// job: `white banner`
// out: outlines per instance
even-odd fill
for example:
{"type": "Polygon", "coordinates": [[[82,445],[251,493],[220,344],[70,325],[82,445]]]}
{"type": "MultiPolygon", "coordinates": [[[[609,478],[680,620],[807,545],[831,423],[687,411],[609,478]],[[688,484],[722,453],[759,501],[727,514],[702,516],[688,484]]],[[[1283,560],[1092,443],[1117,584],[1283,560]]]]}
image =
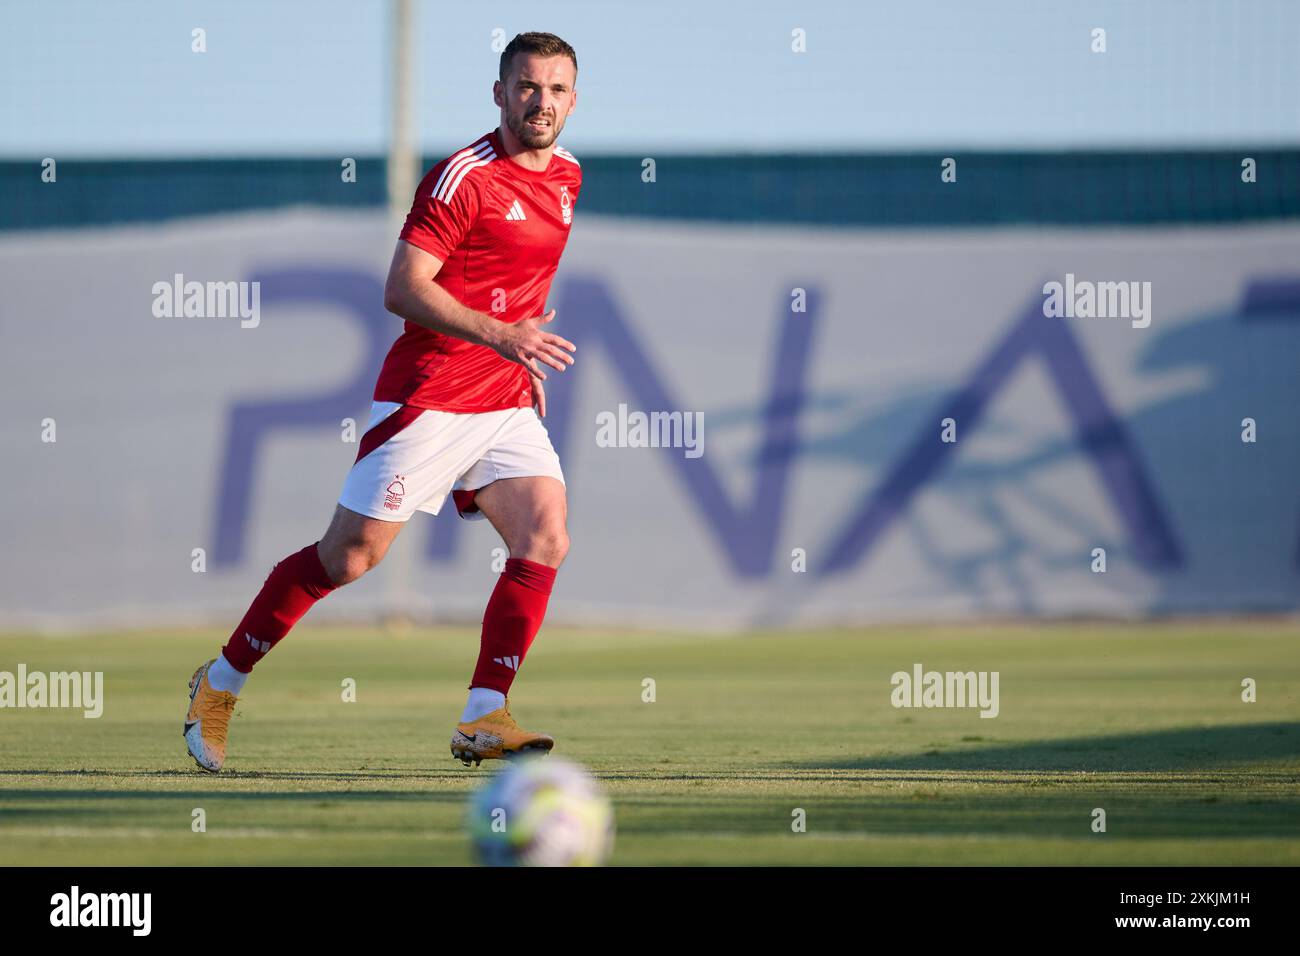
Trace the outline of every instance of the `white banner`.
{"type": "MultiPolygon", "coordinates": [[[[576,366],[550,379],[548,424],[569,481],[572,552],[560,572],[548,619],[656,627],[845,623],[902,618],[1294,609],[1300,566],[1300,226],[1103,230],[860,231],[697,226],[579,216],[548,303],[559,311],[553,329],[578,343],[576,366]]],[[[4,477],[0,524],[6,548],[0,598],[6,628],[237,621],[275,561],[322,536],[355,453],[379,362],[401,327],[382,307],[382,282],[394,244],[381,213],[292,211],[129,227],[0,236],[4,477]]],[[[449,504],[439,519],[417,514],[380,567],[315,607],[312,621],[396,614],[478,620],[500,563],[500,540],[486,523],[460,521],[449,504]]]]}

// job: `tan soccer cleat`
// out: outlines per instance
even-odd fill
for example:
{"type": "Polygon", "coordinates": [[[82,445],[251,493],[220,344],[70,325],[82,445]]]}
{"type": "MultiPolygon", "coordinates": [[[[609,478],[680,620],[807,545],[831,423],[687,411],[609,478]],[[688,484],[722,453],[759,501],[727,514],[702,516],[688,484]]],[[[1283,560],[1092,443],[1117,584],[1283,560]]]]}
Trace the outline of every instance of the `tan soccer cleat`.
{"type": "Polygon", "coordinates": [[[190,706],[185,719],[184,734],[189,752],[201,769],[214,773],[221,770],[225,759],[228,724],[238,698],[232,693],[214,690],[207,679],[208,668],[215,662],[215,658],[197,668],[190,682],[190,706]]]}
{"type": "Polygon", "coordinates": [[[526,731],[519,727],[509,712],[508,698],[505,706],[473,720],[459,723],[451,739],[451,750],[453,757],[459,759],[468,767],[472,761],[477,766],[482,760],[508,758],[525,753],[545,755],[554,747],[554,739],[548,735],[526,731]]]}

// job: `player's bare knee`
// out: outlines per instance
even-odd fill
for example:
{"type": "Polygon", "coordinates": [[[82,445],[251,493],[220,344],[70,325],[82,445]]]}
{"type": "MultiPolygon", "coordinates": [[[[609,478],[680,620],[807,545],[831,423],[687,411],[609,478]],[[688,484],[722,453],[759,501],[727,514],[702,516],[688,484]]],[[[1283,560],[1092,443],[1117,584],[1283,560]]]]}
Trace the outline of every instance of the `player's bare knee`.
{"type": "Polygon", "coordinates": [[[552,552],[555,566],[559,565],[568,554],[570,541],[567,532],[561,528],[551,542],[552,552]]]}
{"type": "Polygon", "coordinates": [[[327,551],[322,548],[321,557],[322,563],[333,582],[338,586],[350,583],[360,578],[381,561],[386,551],[386,546],[359,540],[354,540],[327,551]]]}
{"type": "Polygon", "coordinates": [[[354,579],[360,577],[379,564],[383,559],[387,550],[387,543],[366,542],[358,545],[349,551],[348,564],[350,571],[356,575],[354,579]]]}
{"type": "Polygon", "coordinates": [[[567,555],[569,548],[569,538],[565,529],[560,526],[540,528],[530,534],[518,550],[519,556],[558,568],[567,555]]]}

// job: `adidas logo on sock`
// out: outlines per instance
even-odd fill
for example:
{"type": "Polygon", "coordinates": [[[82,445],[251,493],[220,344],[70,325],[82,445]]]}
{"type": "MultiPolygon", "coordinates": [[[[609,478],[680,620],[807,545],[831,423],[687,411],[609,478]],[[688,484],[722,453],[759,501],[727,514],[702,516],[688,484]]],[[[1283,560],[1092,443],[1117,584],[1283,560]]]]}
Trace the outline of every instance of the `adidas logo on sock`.
{"type": "Polygon", "coordinates": [[[270,642],[258,640],[246,632],[245,637],[246,639],[254,649],[262,653],[267,653],[271,648],[270,642]]]}
{"type": "Polygon", "coordinates": [[[508,213],[505,218],[508,221],[521,221],[526,219],[523,209],[518,200],[516,198],[513,202],[508,213]]]}
{"type": "Polygon", "coordinates": [[[513,655],[505,658],[499,657],[493,659],[493,661],[509,668],[514,671],[518,671],[519,661],[519,655],[513,655]]]}

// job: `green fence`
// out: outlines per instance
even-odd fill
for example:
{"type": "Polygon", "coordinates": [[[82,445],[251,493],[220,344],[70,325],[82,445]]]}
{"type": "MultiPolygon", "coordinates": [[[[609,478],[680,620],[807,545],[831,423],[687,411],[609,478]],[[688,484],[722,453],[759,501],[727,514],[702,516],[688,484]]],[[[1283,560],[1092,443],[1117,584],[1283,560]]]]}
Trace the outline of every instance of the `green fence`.
{"type": "MultiPolygon", "coordinates": [[[[857,226],[991,225],[1025,223],[1087,225],[1226,222],[1300,217],[1300,150],[1242,150],[1228,152],[956,153],[956,182],[941,181],[942,154],[714,155],[668,155],[655,158],[655,182],[643,182],[643,156],[581,156],[585,182],[580,201],[583,212],[708,221],[857,226]],[[1254,159],[1256,182],[1242,182],[1242,160],[1254,159]]],[[[256,159],[59,162],[56,183],[42,182],[40,160],[0,162],[0,229],[39,229],[149,221],[305,204],[328,207],[374,207],[383,204],[385,179],[382,159],[359,159],[356,182],[343,183],[339,159],[256,159]]],[[[441,157],[425,157],[425,169],[441,157]]]]}

